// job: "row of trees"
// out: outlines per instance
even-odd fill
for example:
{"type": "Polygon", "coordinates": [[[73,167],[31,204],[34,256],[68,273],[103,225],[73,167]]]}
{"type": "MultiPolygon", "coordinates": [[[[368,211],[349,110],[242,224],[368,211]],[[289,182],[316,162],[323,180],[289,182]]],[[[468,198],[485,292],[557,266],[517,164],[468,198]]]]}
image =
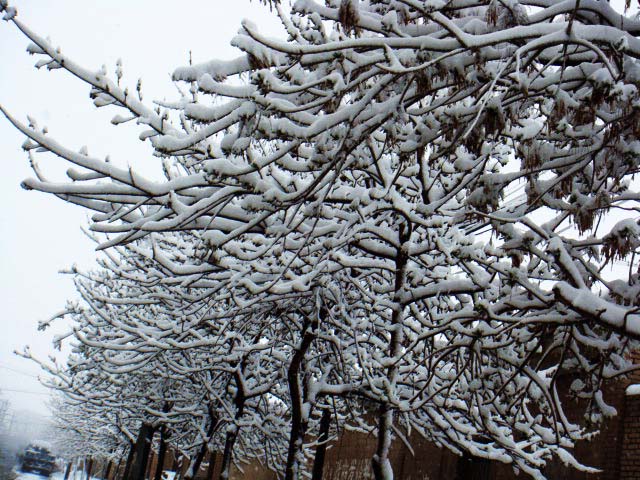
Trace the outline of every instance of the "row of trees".
{"type": "Polygon", "coordinates": [[[167,178],[162,182],[61,145],[33,122],[27,126],[2,109],[9,121],[29,138],[24,144],[36,175],[22,184],[94,211],[91,227],[104,254],[94,272],[74,272],[81,301],[68,305],[74,349],[66,364],[41,363],[50,374],[49,385],[63,393],[58,410],[61,423],[78,434],[78,449],[112,456],[159,431],[158,450],[170,444],[192,456],[191,477],[208,450],[222,452],[221,478],[228,478],[232,463],[254,458],[291,480],[310,474],[321,479],[325,442],[347,428],[375,433],[378,444],[371,464],[376,480],[394,478],[388,454],[393,440],[409,445],[411,431],[455,452],[501,461],[538,479],[553,457],[582,469],[570,452],[576,441],[590,438],[602,419],[615,413],[602,397],[604,383],[630,371],[628,356],[640,337],[637,247],[640,228],[633,216],[640,198],[630,182],[640,163],[638,131],[640,23],[599,0],[508,0],[435,2],[423,0],[299,0],[287,11],[277,0],[270,3],[288,38],[265,38],[248,22],[232,42],[243,54],[234,61],[214,61],[176,69],[173,80],[188,87],[178,100],[147,106],[117,78],[79,66],[17,19],[15,10],[1,0],[5,17],[33,42],[29,49],[41,66],[65,70],[89,84],[95,105],[120,109],[112,123],[134,121],[145,127],[140,137],[150,142],[167,178]],[[68,183],[49,180],[36,161],[42,151],[71,164],[68,183]],[[629,273],[617,279],[606,278],[606,267],[624,259],[629,273]],[[587,422],[576,420],[565,410],[574,397],[587,422]]]}

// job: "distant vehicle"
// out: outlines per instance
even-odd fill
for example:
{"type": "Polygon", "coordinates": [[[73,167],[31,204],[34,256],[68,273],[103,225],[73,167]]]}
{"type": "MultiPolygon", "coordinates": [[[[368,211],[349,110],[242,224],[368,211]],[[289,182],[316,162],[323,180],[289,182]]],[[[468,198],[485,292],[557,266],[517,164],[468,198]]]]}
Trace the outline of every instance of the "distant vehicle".
{"type": "Polygon", "coordinates": [[[51,447],[43,442],[35,442],[30,444],[20,456],[22,472],[32,472],[49,477],[53,472],[57,470],[56,458],[51,452],[51,447]]]}

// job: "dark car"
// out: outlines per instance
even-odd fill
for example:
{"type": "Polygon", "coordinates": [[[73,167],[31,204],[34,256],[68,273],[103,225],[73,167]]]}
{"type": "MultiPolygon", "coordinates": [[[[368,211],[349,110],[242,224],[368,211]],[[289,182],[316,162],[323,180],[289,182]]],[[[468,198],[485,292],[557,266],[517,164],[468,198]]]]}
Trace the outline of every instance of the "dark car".
{"type": "Polygon", "coordinates": [[[21,470],[24,472],[32,472],[47,476],[51,475],[56,469],[56,458],[51,452],[49,447],[41,444],[30,444],[21,456],[21,470]]]}

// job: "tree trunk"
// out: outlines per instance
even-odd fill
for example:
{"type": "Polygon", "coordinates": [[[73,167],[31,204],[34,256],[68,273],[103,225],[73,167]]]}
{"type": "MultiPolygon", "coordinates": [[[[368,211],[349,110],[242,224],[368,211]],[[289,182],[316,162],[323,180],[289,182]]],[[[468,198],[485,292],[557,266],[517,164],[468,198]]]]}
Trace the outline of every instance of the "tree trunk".
{"type": "Polygon", "coordinates": [[[287,374],[292,410],[291,429],[288,447],[286,468],[285,473],[285,480],[297,480],[299,476],[300,460],[300,455],[304,442],[310,411],[303,415],[303,408],[304,394],[299,376],[305,355],[315,337],[315,330],[317,322],[306,321],[302,334],[302,340],[291,361],[287,374]]]}
{"type": "Polygon", "coordinates": [[[208,450],[208,444],[218,424],[218,419],[210,413],[210,422],[206,438],[192,463],[185,476],[185,479],[190,480],[196,477],[197,475],[204,457],[208,450]]]}
{"type": "Polygon", "coordinates": [[[113,464],[111,460],[109,460],[107,461],[106,470],[103,476],[104,480],[109,480],[113,465],[113,464]]]}
{"type": "Polygon", "coordinates": [[[153,437],[154,431],[153,427],[149,424],[143,423],[140,429],[136,443],[132,448],[131,458],[129,468],[125,470],[123,480],[144,480],[144,476],[146,469],[149,454],[153,437]]]}
{"type": "Polygon", "coordinates": [[[89,462],[85,464],[86,468],[86,480],[90,480],[93,468],[94,460],[91,456],[88,461],[89,462]]]}
{"type": "MultiPolygon", "coordinates": [[[[150,448],[145,476],[144,478],[147,479],[151,478],[152,471],[155,455],[155,451],[154,453],[153,448],[150,448]]],[[[152,442],[153,444],[153,440],[152,438],[152,442]]]]}
{"type": "Polygon", "coordinates": [[[118,461],[113,471],[112,475],[112,479],[106,479],[109,480],[118,480],[119,478],[120,471],[122,466],[122,458],[120,455],[118,461]]]}
{"type": "Polygon", "coordinates": [[[241,377],[239,372],[236,372],[236,382],[237,388],[234,400],[236,411],[234,418],[235,422],[233,429],[228,429],[225,438],[225,444],[220,474],[220,480],[227,480],[230,475],[233,451],[234,446],[239,432],[238,421],[243,415],[246,398],[242,385],[241,377]]]}
{"type": "Polygon", "coordinates": [[[217,455],[216,451],[211,450],[213,451],[210,451],[209,459],[209,463],[207,471],[207,480],[214,480],[215,469],[216,465],[217,455]]]}
{"type": "Polygon", "coordinates": [[[331,421],[331,412],[330,408],[325,408],[323,411],[320,423],[319,433],[312,473],[312,480],[322,480],[323,475],[323,471],[331,421]]]}
{"type": "Polygon", "coordinates": [[[121,458],[120,456],[113,475],[113,480],[119,480],[119,477],[120,471],[122,467],[122,456],[121,458]]]}
{"type": "Polygon", "coordinates": [[[191,463],[191,459],[185,455],[184,455],[180,457],[178,464],[179,466],[177,472],[177,476],[178,480],[182,480],[186,475],[188,472],[189,467],[191,463]]]}
{"type": "Polygon", "coordinates": [[[233,430],[228,430],[226,434],[225,443],[222,460],[220,475],[220,480],[228,480],[230,473],[232,459],[233,449],[236,440],[237,438],[238,428],[235,424],[233,430]]]}
{"type": "Polygon", "coordinates": [[[64,476],[64,480],[69,480],[70,475],[72,467],[74,463],[73,461],[70,461],[67,465],[64,476]]]}
{"type": "MultiPolygon", "coordinates": [[[[389,344],[389,359],[396,358],[400,354],[403,340],[403,334],[402,325],[404,317],[404,305],[400,304],[398,297],[404,287],[408,260],[407,245],[411,236],[411,225],[402,223],[399,227],[398,235],[400,246],[397,250],[395,261],[394,299],[395,306],[391,319],[391,332],[389,344]]],[[[377,446],[376,451],[372,459],[372,466],[375,480],[393,480],[394,476],[389,457],[389,452],[391,447],[394,416],[393,408],[384,400],[380,406],[378,419],[377,446]]],[[[389,397],[393,396],[392,391],[395,387],[398,374],[398,363],[394,362],[387,368],[387,377],[389,384],[389,397]]]]}
{"type": "Polygon", "coordinates": [[[393,412],[387,403],[382,403],[379,410],[377,447],[372,462],[372,467],[375,480],[393,480],[393,471],[388,457],[391,445],[392,438],[393,418],[393,412]]]}
{"type": "Polygon", "coordinates": [[[174,453],[173,460],[172,469],[176,474],[176,478],[179,479],[181,474],[182,458],[181,454],[176,450],[174,453]]]}
{"type": "Polygon", "coordinates": [[[189,463],[189,467],[187,471],[184,476],[185,480],[191,480],[195,478],[199,470],[205,454],[207,450],[207,440],[201,446],[196,455],[189,463]]]}
{"type": "Polygon", "coordinates": [[[125,480],[127,479],[130,472],[133,459],[135,452],[135,444],[132,442],[130,442],[130,446],[129,451],[125,465],[124,472],[121,479],[125,480]]]}
{"type": "Polygon", "coordinates": [[[164,468],[164,464],[166,456],[167,447],[166,436],[166,428],[162,427],[160,431],[160,442],[158,456],[157,464],[155,473],[154,480],[161,480],[164,468]]]}
{"type": "MultiPolygon", "coordinates": [[[[164,465],[166,457],[167,449],[167,440],[170,436],[171,432],[167,429],[166,425],[162,425],[160,428],[159,448],[158,451],[156,467],[154,477],[153,475],[154,480],[161,480],[164,469],[164,465]]],[[[170,412],[173,407],[174,402],[166,401],[163,406],[162,412],[166,414],[170,412]]],[[[151,478],[151,473],[149,473],[149,478],[151,478]]]]}

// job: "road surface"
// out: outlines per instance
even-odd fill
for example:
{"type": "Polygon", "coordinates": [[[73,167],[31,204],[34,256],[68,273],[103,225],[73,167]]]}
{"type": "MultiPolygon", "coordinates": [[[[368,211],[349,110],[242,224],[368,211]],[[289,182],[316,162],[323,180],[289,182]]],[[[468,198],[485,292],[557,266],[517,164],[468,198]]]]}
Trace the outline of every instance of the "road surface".
{"type": "MultiPolygon", "coordinates": [[[[61,472],[57,472],[48,477],[47,477],[32,473],[24,473],[17,470],[13,471],[14,476],[10,477],[14,480],[63,480],[65,474],[61,472]]],[[[70,475],[69,480],[84,480],[85,478],[82,472],[75,472],[70,475]]],[[[92,480],[99,480],[93,477],[92,477],[92,480]]]]}

